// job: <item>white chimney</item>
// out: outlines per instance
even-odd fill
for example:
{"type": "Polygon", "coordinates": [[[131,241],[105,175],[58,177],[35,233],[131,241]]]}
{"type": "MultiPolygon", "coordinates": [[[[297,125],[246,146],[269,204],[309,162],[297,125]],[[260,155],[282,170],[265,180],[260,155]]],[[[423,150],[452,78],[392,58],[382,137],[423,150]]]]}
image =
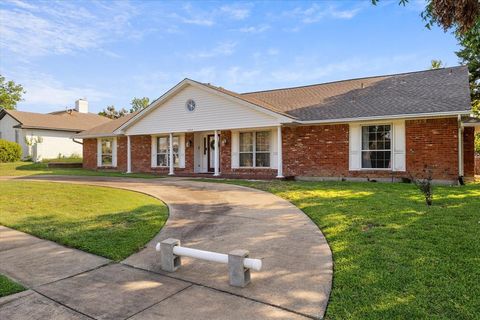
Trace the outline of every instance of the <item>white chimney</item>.
{"type": "Polygon", "coordinates": [[[88,113],[88,101],[85,99],[79,99],[75,101],[75,109],[77,112],[84,113],[88,113]]]}

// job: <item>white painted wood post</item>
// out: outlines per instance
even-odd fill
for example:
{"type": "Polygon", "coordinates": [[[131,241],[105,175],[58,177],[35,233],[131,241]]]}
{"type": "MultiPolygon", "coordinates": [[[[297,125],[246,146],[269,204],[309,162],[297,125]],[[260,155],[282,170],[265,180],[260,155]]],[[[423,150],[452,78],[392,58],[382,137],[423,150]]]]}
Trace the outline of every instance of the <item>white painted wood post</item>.
{"type": "Polygon", "coordinates": [[[214,141],[215,145],[214,152],[214,176],[218,176],[220,175],[219,170],[219,149],[220,145],[218,139],[218,132],[216,129],[214,132],[214,141]]]}
{"type": "Polygon", "coordinates": [[[127,135],[127,173],[131,173],[131,139],[129,135],[127,135]]]}
{"type": "Polygon", "coordinates": [[[283,178],[283,168],[282,149],[282,128],[280,124],[277,128],[277,177],[275,178],[283,178]]]}
{"type": "Polygon", "coordinates": [[[170,133],[169,136],[169,175],[174,175],[174,167],[173,150],[173,133],[170,133]]]}

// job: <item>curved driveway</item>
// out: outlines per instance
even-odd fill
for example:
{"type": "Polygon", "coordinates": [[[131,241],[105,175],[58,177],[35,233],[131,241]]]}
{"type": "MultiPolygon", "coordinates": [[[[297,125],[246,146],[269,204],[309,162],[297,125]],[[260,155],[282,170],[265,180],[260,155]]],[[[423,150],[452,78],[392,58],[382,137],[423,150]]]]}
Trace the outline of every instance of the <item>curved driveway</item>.
{"type": "MultiPolygon", "coordinates": [[[[332,277],[332,259],[330,249],[322,233],[306,215],[292,204],[270,193],[233,185],[195,181],[177,178],[153,179],[112,178],[100,177],[67,177],[43,176],[29,179],[85,184],[112,187],[138,191],[161,199],[169,206],[170,216],[162,231],[141,251],[124,260],[123,264],[180,279],[198,286],[225,292],[310,317],[319,318],[323,317],[331,289],[332,277]],[[182,258],[182,266],[176,273],[165,273],[160,269],[159,256],[154,249],[155,243],[167,238],[176,238],[181,240],[183,246],[226,253],[234,249],[245,249],[250,251],[250,257],[263,259],[263,270],[259,272],[252,272],[252,282],[245,288],[236,288],[228,285],[227,267],[223,265],[186,258],[182,258]]],[[[207,302],[210,298],[200,294],[196,300],[203,299],[207,302]]]]}

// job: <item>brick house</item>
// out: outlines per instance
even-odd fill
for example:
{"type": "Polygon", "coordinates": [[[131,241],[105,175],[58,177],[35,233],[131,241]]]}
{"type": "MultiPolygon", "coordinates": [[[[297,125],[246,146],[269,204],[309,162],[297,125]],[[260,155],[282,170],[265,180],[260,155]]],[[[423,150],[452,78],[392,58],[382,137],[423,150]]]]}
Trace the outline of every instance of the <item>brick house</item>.
{"type": "Polygon", "coordinates": [[[398,180],[405,177],[425,175],[425,168],[431,171],[434,179],[440,182],[455,182],[461,177],[473,177],[475,168],[474,151],[474,125],[462,125],[471,113],[467,67],[455,67],[442,69],[364,78],[298,87],[239,94],[216,86],[185,79],[141,111],[80,133],[77,137],[84,139],[84,168],[112,168],[126,172],[151,172],[178,176],[207,175],[246,178],[346,179],[398,180]]]}

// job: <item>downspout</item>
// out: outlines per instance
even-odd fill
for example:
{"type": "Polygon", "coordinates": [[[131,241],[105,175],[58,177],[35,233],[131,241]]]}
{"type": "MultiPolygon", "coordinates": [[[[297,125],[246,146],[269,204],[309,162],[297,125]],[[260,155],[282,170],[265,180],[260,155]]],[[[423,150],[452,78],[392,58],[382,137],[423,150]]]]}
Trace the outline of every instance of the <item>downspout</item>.
{"type": "Polygon", "coordinates": [[[461,115],[458,115],[458,180],[460,185],[464,185],[464,173],[463,154],[463,128],[461,120],[461,115]]]}
{"type": "Polygon", "coordinates": [[[77,141],[74,139],[76,138],[72,138],[72,140],[73,142],[78,144],[83,145],[83,142],[77,141]]]}

